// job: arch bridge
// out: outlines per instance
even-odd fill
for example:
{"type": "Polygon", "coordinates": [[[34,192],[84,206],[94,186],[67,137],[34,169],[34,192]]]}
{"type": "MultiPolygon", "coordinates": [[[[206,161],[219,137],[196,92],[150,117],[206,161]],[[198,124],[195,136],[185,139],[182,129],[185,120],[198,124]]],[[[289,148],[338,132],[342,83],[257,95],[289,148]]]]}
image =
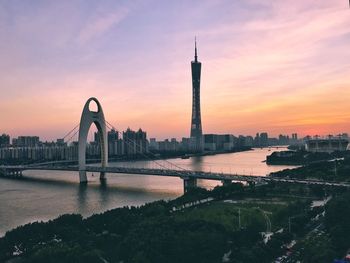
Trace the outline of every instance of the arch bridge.
{"type": "MultiPolygon", "coordinates": [[[[84,106],[80,121],[79,131],[78,150],[79,169],[79,173],[80,183],[87,183],[86,168],[86,154],[87,138],[90,127],[94,123],[97,127],[100,144],[101,150],[101,167],[103,168],[107,167],[108,161],[108,149],[107,134],[106,123],[103,111],[100,102],[95,98],[93,97],[88,99],[84,106]],[[93,100],[97,106],[97,111],[90,111],[90,104],[93,100]]],[[[105,173],[101,171],[100,174],[100,179],[104,179],[105,173]]]]}

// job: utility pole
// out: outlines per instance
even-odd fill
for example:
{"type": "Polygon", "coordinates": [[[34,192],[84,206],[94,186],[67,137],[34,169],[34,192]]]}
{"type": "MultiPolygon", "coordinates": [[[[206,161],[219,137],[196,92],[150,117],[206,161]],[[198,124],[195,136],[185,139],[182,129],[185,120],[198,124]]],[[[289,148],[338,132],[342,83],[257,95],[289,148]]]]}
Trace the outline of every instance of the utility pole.
{"type": "Polygon", "coordinates": [[[271,222],[271,221],[266,213],[264,212],[265,215],[268,223],[268,227],[267,232],[271,232],[271,227],[272,229],[271,222]]]}
{"type": "Polygon", "coordinates": [[[325,210],[327,198],[326,189],[326,187],[324,187],[324,195],[323,206],[323,210],[324,214],[326,211],[325,210]]]}
{"type": "Polygon", "coordinates": [[[291,217],[288,218],[289,234],[290,232],[291,234],[291,217]]]}
{"type": "Polygon", "coordinates": [[[260,211],[262,212],[266,222],[266,231],[267,233],[271,232],[271,222],[267,214],[267,212],[259,208],[260,211]]]}
{"type": "Polygon", "coordinates": [[[239,207],[238,211],[238,215],[239,215],[238,219],[239,223],[239,229],[241,229],[241,212],[239,207]]]}

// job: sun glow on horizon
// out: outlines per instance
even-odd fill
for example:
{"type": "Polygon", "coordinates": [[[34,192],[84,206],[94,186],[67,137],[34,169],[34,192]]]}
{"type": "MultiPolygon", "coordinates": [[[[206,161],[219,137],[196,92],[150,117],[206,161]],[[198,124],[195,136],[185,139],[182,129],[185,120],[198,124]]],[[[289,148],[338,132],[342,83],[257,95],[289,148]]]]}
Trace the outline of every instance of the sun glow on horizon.
{"type": "Polygon", "coordinates": [[[265,131],[272,135],[297,133],[301,136],[335,134],[350,132],[349,87],[350,55],[348,51],[350,40],[350,17],[347,3],[341,0],[329,1],[325,0],[269,2],[258,0],[232,1],[213,1],[151,2],[137,2],[93,1],[89,2],[53,1],[31,3],[11,1],[0,3],[0,92],[0,131],[15,137],[19,135],[38,135],[45,140],[54,140],[61,137],[79,122],[83,105],[89,97],[97,97],[101,103],[107,120],[121,130],[142,128],[151,137],[162,139],[188,137],[190,132],[192,93],[190,63],[194,55],[193,38],[197,35],[198,47],[198,58],[202,65],[201,88],[201,107],[203,133],[227,133],[249,135],[265,131]]]}

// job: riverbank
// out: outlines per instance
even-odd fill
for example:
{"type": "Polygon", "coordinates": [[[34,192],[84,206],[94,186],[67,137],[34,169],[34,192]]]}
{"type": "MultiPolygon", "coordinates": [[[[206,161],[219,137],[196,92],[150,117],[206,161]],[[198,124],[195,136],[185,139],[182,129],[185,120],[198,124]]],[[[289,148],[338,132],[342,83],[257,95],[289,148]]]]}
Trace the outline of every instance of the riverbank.
{"type": "Polygon", "coordinates": [[[350,157],[350,151],[334,152],[330,153],[322,152],[309,152],[301,150],[295,151],[284,151],[274,152],[266,157],[266,163],[269,165],[304,165],[321,162],[335,159],[336,158],[341,158],[350,157]]]}
{"type": "Polygon", "coordinates": [[[199,157],[224,154],[233,153],[243,152],[253,150],[253,148],[249,147],[238,147],[230,150],[210,151],[205,151],[201,153],[196,153],[185,151],[177,151],[169,152],[171,151],[164,152],[154,151],[151,153],[139,155],[132,156],[112,157],[109,158],[110,161],[132,161],[163,160],[179,158],[187,159],[193,157],[199,157]]]}
{"type": "MultiPolygon", "coordinates": [[[[65,215],[45,223],[32,223],[8,232],[5,237],[0,239],[0,262],[10,262],[13,258],[22,263],[31,262],[151,262],[226,262],[270,262],[287,252],[286,245],[294,241],[297,245],[303,243],[314,228],[314,224],[309,224],[313,218],[318,217],[316,224],[323,224],[322,209],[312,208],[311,201],[319,199],[322,194],[308,187],[282,184],[268,184],[257,187],[232,184],[228,186],[217,187],[210,191],[203,189],[196,189],[172,201],[158,201],[138,207],[126,207],[114,209],[107,212],[84,219],[79,215],[65,215]],[[302,192],[302,198],[295,198],[302,192]]],[[[340,247],[332,247],[331,252],[321,253],[325,259],[335,256],[342,257],[344,244],[340,247]]],[[[326,209],[325,219],[329,218],[328,210],[339,209],[336,203],[328,202],[333,206],[326,209]]],[[[337,220],[332,226],[342,225],[337,220]]],[[[327,189],[327,194],[332,194],[332,189],[327,189]]],[[[310,252],[308,248],[303,253],[310,252]]],[[[338,195],[343,195],[338,191],[338,195]]]]}
{"type": "MultiPolygon", "coordinates": [[[[109,156],[109,162],[124,161],[133,161],[156,160],[162,160],[185,157],[185,158],[205,156],[232,153],[242,152],[252,150],[252,147],[237,147],[230,150],[210,151],[205,151],[201,153],[196,153],[185,151],[168,151],[164,152],[160,151],[154,151],[151,153],[146,153],[133,155],[113,156],[109,156]]],[[[66,161],[64,160],[47,160],[43,159],[34,161],[29,159],[8,159],[6,160],[0,160],[0,165],[26,165],[38,163],[48,162],[52,162],[56,161],[61,162],[66,161]]],[[[94,163],[102,161],[97,155],[95,159],[94,156],[89,156],[86,161],[88,163],[94,163]]],[[[67,162],[76,162],[71,160],[66,160],[67,162]]]]}
{"type": "Polygon", "coordinates": [[[350,157],[347,156],[342,158],[323,161],[319,161],[309,164],[293,169],[287,169],[271,173],[270,176],[282,178],[308,179],[321,180],[339,182],[350,182],[350,157]]]}

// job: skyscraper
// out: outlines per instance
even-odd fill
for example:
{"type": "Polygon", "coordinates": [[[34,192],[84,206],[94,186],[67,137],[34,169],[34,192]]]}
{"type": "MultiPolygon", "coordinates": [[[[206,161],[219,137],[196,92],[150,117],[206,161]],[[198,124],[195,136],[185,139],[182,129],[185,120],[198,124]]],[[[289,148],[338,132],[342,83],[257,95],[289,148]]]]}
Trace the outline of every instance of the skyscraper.
{"type": "Polygon", "coordinates": [[[195,52],[194,61],[191,62],[192,80],[192,94],[193,98],[192,103],[192,110],[191,133],[190,135],[191,139],[191,146],[192,150],[198,152],[203,151],[203,144],[202,127],[201,122],[200,99],[200,87],[201,67],[201,63],[198,61],[196,41],[195,42],[195,52]]]}

